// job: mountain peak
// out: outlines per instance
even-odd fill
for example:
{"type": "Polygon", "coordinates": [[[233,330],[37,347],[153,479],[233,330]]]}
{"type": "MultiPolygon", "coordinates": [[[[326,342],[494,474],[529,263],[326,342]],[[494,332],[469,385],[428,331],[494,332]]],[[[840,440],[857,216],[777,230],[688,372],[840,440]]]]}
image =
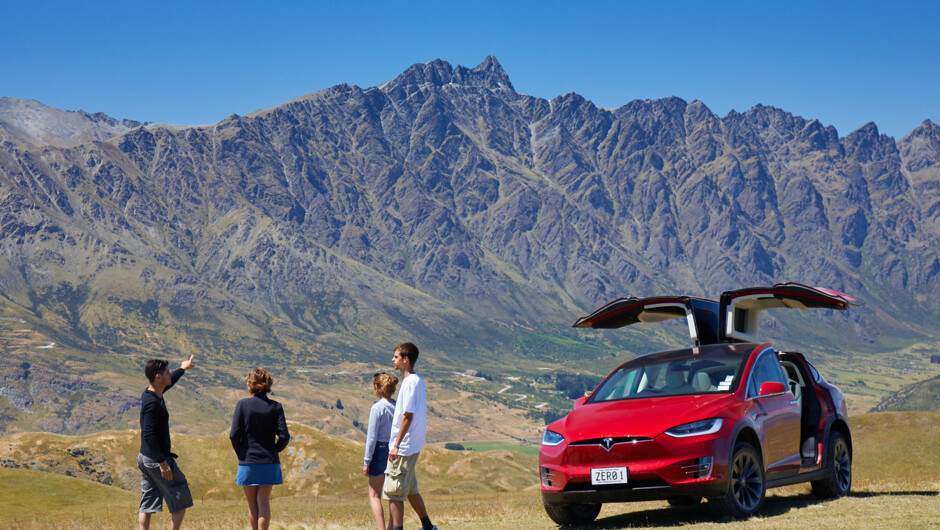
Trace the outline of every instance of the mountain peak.
{"type": "Polygon", "coordinates": [[[868,136],[875,137],[879,136],[879,132],[877,126],[873,121],[869,121],[858,128],[850,134],[856,134],[868,136]]]}
{"type": "Polygon", "coordinates": [[[515,90],[508,76],[499,62],[494,56],[487,56],[480,64],[471,71],[474,75],[487,82],[490,88],[506,88],[510,90],[515,90]]]}
{"type": "Polygon", "coordinates": [[[940,127],[929,119],[926,119],[917,127],[905,136],[904,139],[919,137],[940,138],[940,127]]]}
{"type": "Polygon", "coordinates": [[[488,56],[477,66],[471,69],[460,65],[453,67],[447,62],[439,59],[426,63],[414,64],[396,78],[380,86],[383,90],[393,90],[400,87],[429,85],[439,87],[450,84],[471,87],[480,87],[490,89],[505,89],[514,90],[508,76],[496,58],[492,56],[488,56]]]}

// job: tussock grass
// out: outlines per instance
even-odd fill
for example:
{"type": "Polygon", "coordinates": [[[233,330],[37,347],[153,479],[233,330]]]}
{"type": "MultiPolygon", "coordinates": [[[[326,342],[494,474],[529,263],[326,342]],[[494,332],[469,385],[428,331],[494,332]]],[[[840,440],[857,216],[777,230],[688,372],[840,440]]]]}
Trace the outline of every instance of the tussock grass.
{"type": "MultiPolygon", "coordinates": [[[[771,490],[759,516],[746,521],[716,520],[705,505],[672,509],[664,501],[605,505],[595,525],[586,528],[614,529],[643,527],[674,528],[696,525],[705,528],[850,528],[854,530],[889,528],[940,528],[940,413],[872,413],[853,418],[854,471],[852,495],[824,502],[813,497],[807,484],[771,490]]],[[[430,448],[422,455],[421,488],[433,520],[442,529],[523,529],[556,528],[542,509],[534,470],[535,460],[513,451],[461,452],[430,448]]],[[[134,527],[137,509],[137,492],[37,471],[0,469],[0,495],[5,509],[0,510],[0,526],[18,528],[105,529],[134,527]]],[[[316,481],[303,482],[288,473],[287,484],[275,488],[272,529],[372,529],[366,497],[366,481],[361,475],[361,444],[329,436],[293,423],[291,429],[310,440],[298,440],[298,447],[314,448],[329,466],[327,475],[316,481]]],[[[234,465],[207,461],[201,464],[191,460],[185,468],[196,490],[203,492],[185,518],[187,529],[247,528],[246,510],[237,487],[212,495],[194,482],[214,477],[207,470],[224,468],[218,480],[234,482],[234,465]]],[[[74,442],[74,438],[35,433],[29,442],[54,452],[62,440],[74,442]]],[[[411,509],[406,510],[406,528],[416,528],[420,526],[411,509]]],[[[200,437],[182,437],[180,452],[196,450],[184,445],[200,441],[200,437]]],[[[157,515],[153,528],[168,526],[168,514],[157,515]]],[[[11,437],[0,438],[0,462],[4,450],[9,451],[11,437]]],[[[99,435],[115,437],[114,432],[99,435]]]]}

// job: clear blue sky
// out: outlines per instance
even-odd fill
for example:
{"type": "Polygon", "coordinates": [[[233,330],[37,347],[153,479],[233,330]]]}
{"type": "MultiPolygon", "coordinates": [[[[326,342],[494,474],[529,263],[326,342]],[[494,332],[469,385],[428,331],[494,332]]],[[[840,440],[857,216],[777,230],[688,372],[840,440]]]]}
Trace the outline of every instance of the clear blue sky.
{"type": "Polygon", "coordinates": [[[634,100],[677,96],[689,101],[699,99],[721,117],[733,109],[742,112],[761,102],[836,127],[841,137],[871,120],[885,133],[900,139],[927,118],[940,123],[940,2],[853,2],[583,1],[409,2],[175,1],[0,1],[0,95],[32,99],[66,110],[102,111],[117,118],[189,124],[214,123],[233,113],[244,114],[344,82],[368,88],[395,77],[410,65],[437,59],[474,67],[488,55],[496,55],[520,93],[549,98],[575,91],[601,106],[616,107],[634,100]]]}

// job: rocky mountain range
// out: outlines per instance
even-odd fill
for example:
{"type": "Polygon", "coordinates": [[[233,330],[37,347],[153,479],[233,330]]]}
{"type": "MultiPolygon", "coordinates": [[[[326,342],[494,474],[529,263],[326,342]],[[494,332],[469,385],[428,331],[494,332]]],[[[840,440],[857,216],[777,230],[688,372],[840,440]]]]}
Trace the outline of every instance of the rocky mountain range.
{"type": "Polygon", "coordinates": [[[59,110],[15,98],[0,99],[0,302],[6,319],[19,318],[62,345],[79,350],[138,356],[167,352],[208,351],[220,362],[257,360],[275,356],[295,362],[385,359],[389,345],[410,338],[435,347],[452,357],[496,350],[547,359],[571,353],[569,323],[608,300],[624,295],[689,294],[716,297],[722,290],[795,280],[848,292],[865,301],[863,309],[822,317],[837,328],[814,329],[815,318],[783,321],[809,341],[831,335],[862,348],[930,339],[940,320],[940,127],[928,120],[899,141],[880,133],[872,122],[840,138],[835,128],[764,105],[718,117],[701,102],[673,98],[633,101],[614,109],[601,108],[574,92],[548,100],[518,93],[495,57],[471,69],[438,60],[416,65],[378,87],[336,86],[245,116],[234,115],[209,126],[172,127],[59,110]]]}

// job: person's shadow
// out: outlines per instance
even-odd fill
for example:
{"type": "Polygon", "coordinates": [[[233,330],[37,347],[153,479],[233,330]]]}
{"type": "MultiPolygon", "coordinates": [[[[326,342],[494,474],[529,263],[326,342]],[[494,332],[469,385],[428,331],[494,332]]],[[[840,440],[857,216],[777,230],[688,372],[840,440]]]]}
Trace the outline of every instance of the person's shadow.
{"type": "MultiPolygon", "coordinates": [[[[675,507],[664,505],[658,508],[631,512],[600,518],[588,525],[563,525],[559,527],[567,530],[584,529],[613,529],[645,527],[649,528],[682,526],[700,523],[729,523],[738,521],[729,517],[721,518],[715,516],[704,501],[698,505],[675,507]]],[[[758,514],[762,517],[773,517],[782,515],[792,510],[806,507],[828,501],[820,499],[810,493],[789,496],[768,496],[758,514]]],[[[912,496],[935,497],[940,496],[939,491],[865,491],[863,492],[850,492],[848,497],[861,499],[885,496],[912,496]]]]}

